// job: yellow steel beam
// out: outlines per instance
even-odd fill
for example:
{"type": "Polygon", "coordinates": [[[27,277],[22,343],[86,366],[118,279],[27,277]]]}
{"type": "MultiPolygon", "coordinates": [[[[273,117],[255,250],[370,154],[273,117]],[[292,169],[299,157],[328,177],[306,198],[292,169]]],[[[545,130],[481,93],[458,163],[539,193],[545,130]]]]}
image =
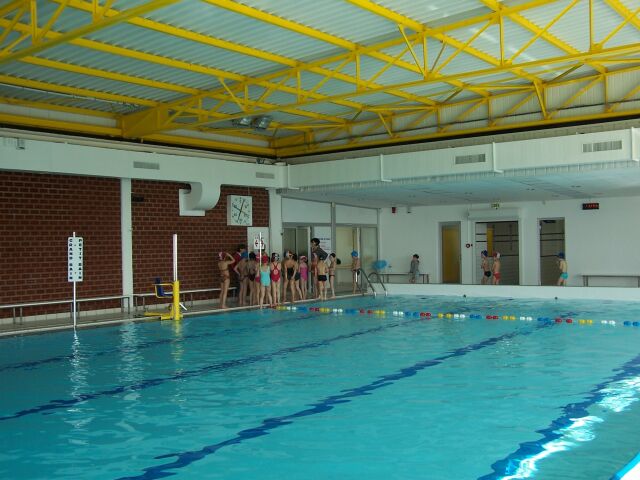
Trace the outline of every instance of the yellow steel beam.
{"type": "MultiPolygon", "coordinates": [[[[26,7],[23,7],[16,12],[11,22],[4,22],[3,32],[0,36],[0,45],[2,45],[7,37],[12,32],[19,21],[26,11],[26,7]]],[[[3,51],[10,51],[12,47],[18,43],[14,42],[11,45],[4,47],[3,51]]],[[[22,31],[22,35],[19,36],[19,40],[21,41],[27,37],[28,33],[22,31]]]]}
{"type": "MultiPolygon", "coordinates": [[[[403,25],[420,34],[427,34],[440,41],[444,44],[448,44],[456,49],[483,61],[495,67],[502,66],[500,60],[488,54],[470,46],[471,41],[463,42],[447,35],[436,29],[427,26],[387,8],[375,3],[370,0],[345,0],[364,10],[387,19],[392,22],[403,25]]],[[[516,75],[527,79],[531,81],[535,80],[532,75],[521,69],[513,67],[509,69],[516,75]]],[[[493,23],[498,19],[495,15],[487,21],[493,23]]]]}
{"type": "MultiPolygon", "coordinates": [[[[577,4],[579,0],[573,0],[554,18],[543,28],[541,28],[520,14],[515,12],[503,13],[505,10],[501,3],[496,0],[481,0],[482,3],[496,12],[505,15],[512,21],[517,24],[534,33],[533,37],[510,58],[506,62],[512,64],[515,59],[535,42],[539,38],[541,38],[560,50],[570,54],[580,53],[577,49],[549,33],[548,30],[570,10],[577,4]]],[[[605,69],[600,65],[591,63],[591,66],[601,73],[605,73],[605,69]]]]}
{"type": "MultiPolygon", "coordinates": [[[[522,63],[528,67],[538,65],[547,65],[556,62],[566,63],[567,57],[563,56],[550,59],[539,60],[522,63]]],[[[546,115],[546,107],[544,97],[544,85],[538,81],[536,92],[544,115],[546,115]]],[[[619,47],[614,47],[602,51],[598,54],[606,55],[613,51],[634,51],[639,47],[632,45],[627,45],[619,47]]],[[[597,57],[597,54],[582,53],[568,58],[574,60],[576,59],[597,57]]],[[[403,86],[422,84],[426,82],[412,82],[409,84],[403,84],[403,86]]],[[[467,73],[462,74],[456,74],[459,76],[474,75],[479,72],[467,73]]],[[[494,74],[497,69],[489,69],[486,74],[494,74]]],[[[147,121],[159,121],[163,118],[157,119],[150,117],[147,121]]],[[[346,97],[354,94],[348,93],[340,95],[338,97],[346,97]]],[[[257,114],[267,113],[268,111],[253,111],[257,114]]],[[[568,83],[580,81],[582,79],[572,79],[568,83]]],[[[319,103],[316,101],[308,101],[306,104],[319,103]]],[[[452,99],[451,95],[445,102],[445,103],[452,99]]],[[[236,118],[242,115],[241,114],[232,116],[236,118]]],[[[507,69],[507,66],[499,68],[507,69]]],[[[143,116],[144,112],[138,115],[143,116]]],[[[300,105],[299,102],[294,105],[300,105]]],[[[284,108],[288,107],[285,104],[284,108]]],[[[156,109],[155,112],[160,111],[156,109]]]]}
{"type": "Polygon", "coordinates": [[[121,132],[119,128],[96,125],[89,124],[85,122],[81,123],[77,123],[68,121],[54,120],[47,118],[42,118],[31,116],[26,116],[4,113],[0,113],[0,123],[12,125],[17,125],[31,128],[64,131],[89,134],[101,136],[106,136],[119,137],[121,132]]]}
{"type": "MultiPolygon", "coordinates": [[[[213,68],[184,62],[146,53],[105,44],[94,41],[82,39],[76,39],[69,43],[90,49],[153,63],[169,67],[182,69],[213,76],[217,78],[223,78],[235,81],[246,81],[247,77],[213,68]]],[[[255,84],[266,89],[279,90],[288,93],[295,93],[297,89],[278,83],[266,81],[255,84]]],[[[95,70],[92,74],[100,77],[116,79],[117,74],[95,70]]],[[[71,71],[79,71],[80,67],[75,68],[57,61],[54,68],[71,71]]],[[[348,101],[340,101],[341,105],[356,109],[362,107],[359,103],[348,101]]],[[[141,84],[143,80],[138,77],[130,77],[125,79],[121,76],[120,80],[141,84]]],[[[22,24],[16,24],[16,31],[21,32],[29,31],[29,26],[22,24]]],[[[311,92],[304,92],[307,96],[317,99],[324,99],[324,95],[311,92]]],[[[29,57],[29,61],[34,64],[44,64],[42,59],[36,59],[36,57],[29,57]]],[[[50,38],[56,38],[61,34],[51,31],[44,34],[50,38]]],[[[318,117],[311,112],[300,111],[299,115],[318,117]]],[[[8,25],[8,21],[0,19],[0,27],[8,25]]],[[[190,89],[182,93],[194,94],[199,91],[190,89]]],[[[163,87],[156,83],[157,88],[165,88],[168,84],[163,87]]],[[[176,85],[171,90],[180,91],[176,85]]],[[[223,98],[222,96],[210,95],[215,98],[223,98]]],[[[280,81],[285,82],[286,77],[280,81]]],[[[48,66],[54,66],[53,62],[48,66]]],[[[84,73],[89,73],[86,69],[84,73]]]]}
{"type": "Polygon", "coordinates": [[[603,0],[607,4],[615,11],[624,19],[629,17],[629,22],[638,30],[640,30],[640,19],[637,15],[633,15],[633,12],[626,7],[621,1],[617,0],[603,0]]]}
{"type": "MultiPolygon", "coordinates": [[[[24,62],[40,66],[102,78],[155,88],[183,93],[189,95],[195,95],[201,92],[195,89],[165,82],[161,82],[117,73],[50,60],[31,56],[20,59],[24,62]]],[[[333,122],[340,120],[336,117],[324,116],[302,110],[291,109],[287,112],[297,115],[317,119],[321,117],[333,122]]],[[[262,102],[254,103],[263,107],[268,107],[272,105],[262,102]]],[[[227,99],[222,95],[214,95],[213,98],[222,99],[227,99]]],[[[224,119],[225,115],[219,114],[217,118],[224,119]]],[[[96,96],[95,92],[91,92],[91,96],[96,96]]],[[[189,111],[193,114],[193,108],[189,111]]]]}
{"type": "Polygon", "coordinates": [[[92,90],[49,83],[4,75],[0,75],[0,83],[35,89],[45,92],[49,91],[63,94],[78,98],[85,98],[101,100],[123,104],[138,105],[140,106],[153,107],[157,106],[157,102],[124,95],[113,94],[92,90]]]}
{"type": "Polygon", "coordinates": [[[629,13],[618,26],[613,29],[608,35],[599,42],[592,47],[598,49],[604,45],[614,36],[619,32],[622,28],[633,20],[638,18],[638,14],[640,11],[640,7],[634,11],[629,13]]]}
{"type": "Polygon", "coordinates": [[[548,116],[546,108],[546,102],[544,90],[540,83],[539,82],[535,82],[534,84],[535,90],[543,116],[547,120],[548,116]]]}
{"type": "Polygon", "coordinates": [[[45,25],[40,29],[37,27],[37,23],[32,21],[32,25],[35,26],[34,30],[33,43],[38,45],[43,38],[57,20],[68,4],[68,0],[64,0],[61,4],[59,4],[56,10],[51,16],[45,25]]]}
{"type": "Polygon", "coordinates": [[[533,91],[525,96],[506,111],[500,117],[489,119],[488,126],[491,127],[495,126],[499,121],[509,117],[532,98],[537,92],[533,91]]]}
{"type": "MultiPolygon", "coordinates": [[[[280,55],[194,32],[144,18],[131,18],[127,22],[143,28],[151,29],[169,35],[212,46],[289,67],[289,71],[279,71],[272,74],[263,76],[258,80],[268,80],[299,71],[308,71],[321,75],[330,75],[336,73],[329,69],[322,66],[332,62],[334,58],[323,61],[319,61],[307,63],[280,55]]],[[[388,93],[413,101],[421,101],[427,103],[432,103],[431,99],[423,99],[418,96],[395,90],[390,88],[388,93]]],[[[363,85],[368,86],[367,82],[359,81],[355,78],[346,74],[335,74],[337,79],[354,85],[359,88],[363,85]]],[[[68,6],[86,11],[91,11],[92,7],[90,3],[82,0],[70,0],[68,6]]],[[[238,83],[231,88],[242,90],[245,88],[245,83],[238,83]]],[[[111,9],[104,15],[119,15],[117,10],[111,9]]],[[[375,48],[367,47],[363,51],[375,51],[375,48]]],[[[354,52],[348,52],[346,56],[351,56],[354,52]]],[[[410,69],[416,67],[408,64],[410,69]]],[[[249,80],[248,84],[256,83],[249,80]]],[[[52,0],[58,2],[63,0],[52,0]]]]}
{"type": "MultiPolygon", "coordinates": [[[[547,66],[557,64],[555,63],[565,64],[572,61],[587,61],[591,59],[596,59],[601,55],[608,55],[613,53],[628,52],[635,52],[640,48],[640,44],[631,44],[616,47],[612,47],[593,53],[583,52],[573,55],[566,55],[530,61],[521,63],[522,68],[532,68],[538,66],[547,66]]],[[[395,88],[403,88],[442,82],[443,79],[456,78],[482,77],[499,73],[510,70],[511,66],[504,66],[485,69],[468,72],[463,72],[440,77],[439,79],[420,80],[400,83],[395,85],[395,88]]],[[[321,100],[310,99],[303,102],[296,102],[289,104],[281,105],[279,108],[299,107],[305,105],[320,104],[321,100]]],[[[347,92],[326,97],[323,101],[334,101],[337,99],[344,99],[358,94],[358,92],[347,92]]],[[[367,90],[367,93],[371,93],[385,91],[386,87],[382,86],[374,88],[372,87],[367,90]]],[[[255,110],[251,113],[257,115],[268,113],[277,109],[267,109],[255,110]]],[[[235,114],[230,117],[237,118],[243,116],[242,114],[235,114]]],[[[538,85],[542,83],[537,81],[538,85]]]]}
{"type": "MultiPolygon", "coordinates": [[[[150,0],[148,3],[120,12],[116,15],[92,23],[64,33],[49,41],[36,43],[31,46],[0,56],[0,65],[19,59],[23,57],[33,55],[44,50],[52,47],[86,35],[107,27],[126,21],[130,19],[177,2],[181,0],[150,0]]],[[[37,33],[38,29],[37,18],[32,11],[32,16],[31,21],[32,29],[32,38],[37,40],[37,33]]],[[[69,0],[63,0],[62,3],[68,3],[69,0]]]]}
{"type": "Polygon", "coordinates": [[[595,85],[600,82],[604,80],[605,76],[599,76],[592,80],[572,94],[568,99],[559,106],[549,113],[548,118],[551,118],[564,109],[572,104],[572,103],[595,85]]]}
{"type": "MultiPolygon", "coordinates": [[[[640,116],[640,109],[631,109],[626,111],[616,112],[609,112],[592,115],[579,115],[545,120],[522,122],[516,122],[498,126],[456,130],[456,132],[441,132],[379,140],[365,141],[359,142],[356,146],[352,140],[345,144],[326,146],[318,145],[314,146],[314,153],[326,153],[336,151],[343,151],[352,148],[377,147],[393,144],[399,141],[406,142],[414,142],[480,134],[499,132],[504,130],[538,128],[543,126],[560,125],[568,123],[576,123],[594,120],[610,120],[627,116],[640,116]]],[[[277,153],[279,158],[285,159],[302,155],[309,153],[308,145],[299,144],[291,146],[278,148],[277,153]]]]}
{"type": "Polygon", "coordinates": [[[417,56],[413,48],[412,43],[409,39],[405,31],[404,25],[398,24],[398,28],[413,58],[416,65],[425,79],[427,75],[426,67],[419,61],[417,56]]]}
{"type": "Polygon", "coordinates": [[[446,125],[442,126],[440,129],[441,132],[445,132],[457,123],[465,120],[472,113],[480,107],[484,105],[488,105],[490,102],[486,99],[482,99],[478,101],[469,108],[462,112],[452,121],[446,125]]]}
{"type": "Polygon", "coordinates": [[[13,0],[4,5],[0,7],[0,18],[4,17],[13,11],[25,8],[26,4],[24,0],[13,0]]]}
{"type": "MultiPolygon", "coordinates": [[[[516,91],[496,95],[486,99],[489,109],[491,106],[491,101],[499,100],[504,104],[505,100],[512,97],[517,100],[513,106],[506,111],[501,113],[499,117],[487,119],[488,127],[491,127],[513,115],[516,112],[533,97],[538,95],[537,91],[533,90],[527,94],[523,96],[521,92],[516,91]]],[[[563,86],[582,84],[591,81],[599,81],[604,77],[605,81],[610,76],[620,75],[640,71],[639,67],[635,67],[602,74],[596,73],[579,78],[561,81],[554,79],[550,82],[545,84],[541,82],[540,87],[541,97],[546,96],[546,90],[563,86]]],[[[426,111],[422,116],[430,115],[434,113],[439,120],[441,110],[469,105],[479,107],[478,99],[466,99],[458,102],[446,104],[442,104],[435,107],[425,107],[431,109],[426,111]]],[[[374,117],[355,123],[355,118],[344,127],[343,131],[357,127],[361,129],[368,124],[373,126],[368,130],[374,130],[380,126],[379,117],[374,117]]],[[[405,138],[401,135],[417,126],[424,118],[417,117],[402,129],[404,130],[395,132],[397,138],[405,138]]],[[[395,117],[408,116],[415,116],[415,112],[409,112],[405,113],[399,113],[395,117]]],[[[438,120],[435,125],[430,125],[431,128],[436,127],[446,130],[446,126],[441,125],[438,120]]],[[[636,91],[632,91],[626,95],[632,95],[636,91]]],[[[527,111],[522,113],[535,113],[527,111]]],[[[389,109],[394,107],[390,104],[389,109]]],[[[567,101],[564,106],[568,106],[567,101]]],[[[352,143],[356,143],[355,139],[352,143]]]]}
{"type": "Polygon", "coordinates": [[[10,105],[27,107],[28,108],[39,109],[43,111],[57,111],[79,115],[89,116],[99,118],[106,118],[111,119],[115,122],[117,118],[116,114],[109,112],[98,111],[64,105],[61,98],[61,104],[51,103],[47,103],[36,101],[0,96],[0,104],[5,104],[10,105]]]}
{"type": "Polygon", "coordinates": [[[208,149],[212,150],[225,151],[249,155],[253,155],[263,157],[275,157],[276,151],[270,147],[266,147],[236,143],[218,141],[214,140],[183,136],[179,136],[168,134],[153,134],[145,138],[147,141],[208,149]]]}
{"type": "Polygon", "coordinates": [[[148,79],[140,77],[88,67],[37,57],[30,56],[20,59],[24,63],[69,72],[117,81],[137,85],[191,95],[198,93],[197,89],[186,87],[180,85],[148,79]]]}
{"type": "Polygon", "coordinates": [[[382,125],[383,125],[389,136],[390,137],[394,137],[394,135],[392,129],[390,125],[385,119],[382,113],[378,111],[378,116],[382,125]]]}
{"type": "MultiPolygon", "coordinates": [[[[121,137],[121,132],[119,128],[80,123],[28,116],[0,113],[0,123],[31,128],[89,134],[98,136],[121,137]]],[[[227,151],[252,155],[274,157],[276,152],[273,148],[236,143],[218,141],[192,137],[180,136],[168,134],[157,134],[147,137],[147,141],[185,146],[227,151]]]]}
{"type": "Polygon", "coordinates": [[[615,102],[608,105],[608,99],[605,100],[605,105],[607,105],[606,111],[611,112],[625,101],[633,96],[640,91],[640,84],[635,86],[630,90],[622,97],[615,102]]]}

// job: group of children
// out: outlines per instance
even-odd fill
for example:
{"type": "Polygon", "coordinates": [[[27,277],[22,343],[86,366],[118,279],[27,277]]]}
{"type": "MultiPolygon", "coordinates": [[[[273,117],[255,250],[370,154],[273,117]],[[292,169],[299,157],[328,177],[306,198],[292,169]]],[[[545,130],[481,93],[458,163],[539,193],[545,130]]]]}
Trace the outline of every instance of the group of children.
{"type": "MultiPolygon", "coordinates": [[[[486,285],[490,283],[494,285],[499,285],[501,277],[500,269],[501,269],[500,252],[494,252],[493,261],[490,265],[487,249],[481,252],[481,267],[483,271],[482,284],[486,285]]],[[[557,286],[566,286],[566,282],[568,278],[568,266],[564,252],[559,252],[557,255],[557,263],[560,271],[560,275],[557,281],[557,286]]]]}
{"type": "Polygon", "coordinates": [[[499,285],[501,277],[500,271],[501,267],[500,253],[495,251],[493,257],[493,261],[490,265],[490,263],[487,250],[483,250],[481,253],[481,268],[483,271],[483,275],[481,283],[483,285],[491,284],[495,285],[499,285]]]}
{"type": "MultiPolygon", "coordinates": [[[[327,298],[327,291],[331,290],[331,296],[335,298],[335,277],[337,265],[341,263],[334,253],[328,254],[321,248],[319,239],[313,238],[311,242],[311,263],[305,255],[299,256],[290,251],[286,251],[282,262],[278,253],[272,253],[270,257],[264,253],[260,259],[254,252],[248,253],[245,245],[239,245],[235,255],[224,252],[218,253],[218,267],[221,277],[220,308],[227,308],[227,299],[231,278],[231,270],[238,276],[238,306],[257,305],[261,307],[266,304],[272,306],[286,302],[289,291],[291,302],[307,299],[309,294],[307,287],[310,278],[312,291],[316,298],[323,300],[327,298]]],[[[355,292],[360,271],[360,261],[357,251],[352,251],[352,269],[355,292]]]]}

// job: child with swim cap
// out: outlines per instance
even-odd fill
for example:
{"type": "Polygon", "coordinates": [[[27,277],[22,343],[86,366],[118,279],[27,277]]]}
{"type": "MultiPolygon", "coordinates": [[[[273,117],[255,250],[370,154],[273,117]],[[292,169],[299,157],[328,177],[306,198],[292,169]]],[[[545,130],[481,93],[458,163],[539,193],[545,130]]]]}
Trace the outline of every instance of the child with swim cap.
{"type": "Polygon", "coordinates": [[[488,250],[483,250],[481,253],[481,268],[483,272],[481,283],[483,285],[489,284],[491,275],[491,267],[489,263],[488,254],[488,250]]]}
{"type": "Polygon", "coordinates": [[[501,277],[500,269],[501,269],[500,253],[499,252],[495,252],[494,254],[494,258],[492,266],[492,271],[493,279],[492,284],[495,285],[499,285],[499,284],[501,277]]]}
{"type": "Polygon", "coordinates": [[[568,278],[568,265],[565,256],[564,252],[560,252],[557,254],[558,262],[558,266],[561,273],[557,281],[557,286],[566,286],[566,282],[568,278]]]}
{"type": "Polygon", "coordinates": [[[352,271],[353,293],[354,294],[356,293],[356,289],[358,285],[358,279],[361,269],[361,262],[357,251],[351,251],[352,263],[351,269],[352,271]]]}

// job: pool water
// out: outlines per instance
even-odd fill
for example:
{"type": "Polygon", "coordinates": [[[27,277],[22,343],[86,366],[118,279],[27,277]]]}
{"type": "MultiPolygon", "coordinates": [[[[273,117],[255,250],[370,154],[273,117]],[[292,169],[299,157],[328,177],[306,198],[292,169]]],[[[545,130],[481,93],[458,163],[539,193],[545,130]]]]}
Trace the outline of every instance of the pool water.
{"type": "Polygon", "coordinates": [[[307,311],[248,311],[187,318],[181,322],[139,322],[110,327],[9,338],[0,341],[0,436],[0,477],[21,479],[156,479],[171,476],[187,479],[499,479],[506,478],[565,479],[609,479],[640,451],[640,328],[623,324],[640,319],[640,303],[515,300],[401,296],[386,298],[357,298],[305,305],[344,309],[342,314],[307,311]],[[532,317],[532,321],[502,320],[506,317],[532,317]],[[429,318],[413,312],[431,312],[429,318]]]}

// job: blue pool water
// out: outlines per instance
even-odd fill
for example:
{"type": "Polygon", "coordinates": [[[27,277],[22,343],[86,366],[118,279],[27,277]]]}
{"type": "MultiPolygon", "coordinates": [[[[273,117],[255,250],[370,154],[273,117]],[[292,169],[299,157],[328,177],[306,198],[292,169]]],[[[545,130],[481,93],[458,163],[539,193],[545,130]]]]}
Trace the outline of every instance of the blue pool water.
{"type": "Polygon", "coordinates": [[[289,311],[250,311],[189,318],[181,322],[126,323],[120,326],[10,338],[0,340],[0,439],[0,477],[15,479],[155,479],[173,476],[186,479],[511,479],[609,479],[640,451],[640,328],[623,324],[640,320],[640,303],[499,300],[434,297],[363,298],[308,305],[386,311],[386,315],[289,311]],[[501,320],[505,317],[533,317],[533,321],[501,320]],[[437,313],[457,314],[459,318],[437,318],[437,313]],[[562,324],[537,318],[563,318],[562,324]],[[413,312],[428,312],[433,317],[413,316],[413,312]],[[498,315],[500,320],[486,320],[485,315],[498,315]],[[397,309],[412,315],[393,316],[397,309]],[[600,323],[612,319],[617,325],[600,323]]]}

